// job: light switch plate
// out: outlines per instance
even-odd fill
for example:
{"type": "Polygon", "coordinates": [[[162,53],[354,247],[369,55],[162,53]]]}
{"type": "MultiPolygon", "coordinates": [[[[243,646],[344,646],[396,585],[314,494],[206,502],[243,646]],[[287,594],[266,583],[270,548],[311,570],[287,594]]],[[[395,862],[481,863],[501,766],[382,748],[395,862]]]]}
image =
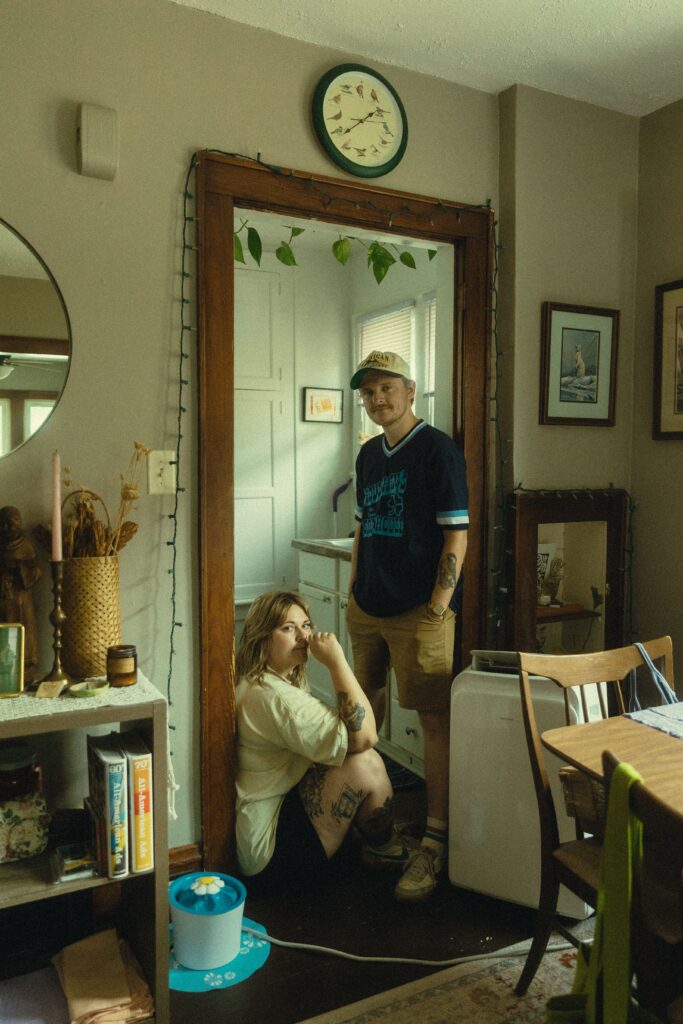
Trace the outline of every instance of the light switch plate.
{"type": "Polygon", "coordinates": [[[176,489],[176,451],[170,450],[168,451],[151,451],[147,457],[148,475],[148,494],[174,494],[176,489]]]}

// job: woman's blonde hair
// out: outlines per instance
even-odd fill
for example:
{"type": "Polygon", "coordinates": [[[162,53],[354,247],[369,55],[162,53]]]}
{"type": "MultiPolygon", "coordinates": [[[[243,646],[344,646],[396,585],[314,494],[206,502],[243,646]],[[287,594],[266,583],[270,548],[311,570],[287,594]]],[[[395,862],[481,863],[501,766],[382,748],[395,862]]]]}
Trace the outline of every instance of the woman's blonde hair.
{"type": "MultiPolygon", "coordinates": [[[[268,647],[271,635],[286,620],[288,611],[292,605],[298,605],[310,620],[310,611],[302,595],[294,591],[288,591],[267,593],[259,596],[251,605],[246,617],[236,657],[236,676],[238,680],[244,677],[252,681],[260,681],[267,666],[268,647]]],[[[294,668],[288,677],[294,685],[298,686],[304,677],[305,667],[301,665],[294,668]]]]}

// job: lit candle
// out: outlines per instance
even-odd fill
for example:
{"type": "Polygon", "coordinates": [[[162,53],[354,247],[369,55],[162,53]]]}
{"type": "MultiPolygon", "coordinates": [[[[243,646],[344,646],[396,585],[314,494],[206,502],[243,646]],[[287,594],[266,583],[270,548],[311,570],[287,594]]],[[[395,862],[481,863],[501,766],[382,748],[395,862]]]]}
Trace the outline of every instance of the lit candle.
{"type": "Polygon", "coordinates": [[[60,488],[60,481],[61,471],[60,456],[58,451],[54,451],[52,460],[53,480],[52,538],[52,562],[62,562],[62,534],[60,488]]]}

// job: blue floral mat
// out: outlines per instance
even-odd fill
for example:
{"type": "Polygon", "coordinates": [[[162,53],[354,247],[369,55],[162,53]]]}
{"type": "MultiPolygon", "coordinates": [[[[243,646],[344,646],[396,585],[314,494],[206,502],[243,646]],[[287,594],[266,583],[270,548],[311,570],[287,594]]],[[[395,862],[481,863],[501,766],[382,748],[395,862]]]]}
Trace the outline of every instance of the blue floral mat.
{"type": "MultiPolygon", "coordinates": [[[[248,978],[266,962],[270,952],[270,942],[242,930],[240,951],[233,960],[219,967],[209,970],[192,970],[181,965],[175,958],[173,944],[173,929],[170,925],[170,936],[171,946],[170,953],[169,986],[172,990],[187,992],[202,992],[232,986],[248,978]]],[[[265,927],[245,917],[242,923],[248,927],[265,934],[265,927]]]]}

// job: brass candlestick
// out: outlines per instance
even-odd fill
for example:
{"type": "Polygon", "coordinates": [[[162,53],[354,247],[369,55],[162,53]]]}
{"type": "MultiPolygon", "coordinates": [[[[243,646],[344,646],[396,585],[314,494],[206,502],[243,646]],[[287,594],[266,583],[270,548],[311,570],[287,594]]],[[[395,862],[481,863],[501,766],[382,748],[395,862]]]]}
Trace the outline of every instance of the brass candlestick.
{"type": "Polygon", "coordinates": [[[51,568],[53,587],[53,609],[49,617],[53,627],[53,638],[54,660],[52,670],[43,678],[42,682],[58,682],[69,683],[75,679],[63,669],[61,662],[62,638],[62,627],[67,617],[62,606],[62,592],[64,565],[63,561],[51,561],[51,568]]]}

